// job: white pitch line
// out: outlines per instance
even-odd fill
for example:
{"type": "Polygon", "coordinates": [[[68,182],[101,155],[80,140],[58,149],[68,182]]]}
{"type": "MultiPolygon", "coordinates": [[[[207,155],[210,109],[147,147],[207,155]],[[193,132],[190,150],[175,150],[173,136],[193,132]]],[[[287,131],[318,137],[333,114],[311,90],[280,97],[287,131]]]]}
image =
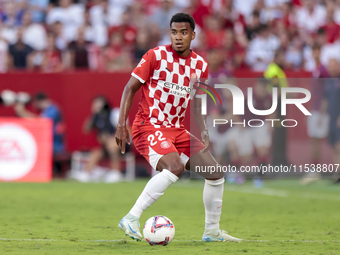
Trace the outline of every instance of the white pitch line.
{"type": "Polygon", "coordinates": [[[244,193],[259,194],[272,196],[287,197],[288,197],[289,193],[288,191],[282,190],[277,190],[268,188],[254,189],[255,188],[241,187],[237,188],[225,186],[225,190],[239,192],[244,193]]]}
{"type": "MultiPolygon", "coordinates": [[[[274,189],[266,188],[257,189],[249,187],[231,187],[225,186],[225,190],[230,191],[243,193],[256,194],[273,196],[282,197],[289,197],[289,191],[285,190],[278,190],[274,189]]],[[[310,193],[303,193],[296,196],[300,198],[313,199],[323,200],[336,201],[340,201],[340,197],[328,197],[324,195],[320,194],[310,193]]]]}
{"type": "MultiPolygon", "coordinates": [[[[66,240],[60,239],[62,240],[50,239],[22,239],[4,238],[0,238],[0,241],[30,241],[35,242],[33,241],[40,242],[55,242],[59,241],[66,242],[137,242],[134,240],[121,239],[109,240],[66,240]]],[[[325,242],[340,243],[340,241],[334,240],[271,240],[273,241],[267,240],[243,240],[246,242],[308,242],[321,243],[325,242]]],[[[183,240],[175,239],[172,241],[179,242],[202,242],[202,240],[183,240]]]]}

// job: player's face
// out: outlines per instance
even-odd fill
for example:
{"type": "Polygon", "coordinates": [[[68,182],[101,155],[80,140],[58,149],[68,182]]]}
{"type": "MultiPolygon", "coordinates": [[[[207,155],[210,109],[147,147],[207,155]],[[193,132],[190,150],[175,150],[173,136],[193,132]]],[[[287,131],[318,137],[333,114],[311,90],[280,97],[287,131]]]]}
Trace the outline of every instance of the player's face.
{"type": "Polygon", "coordinates": [[[189,23],[187,22],[173,22],[171,25],[171,41],[173,49],[180,55],[184,56],[184,57],[189,55],[190,53],[190,46],[191,42],[195,37],[195,33],[191,28],[189,23]]]}

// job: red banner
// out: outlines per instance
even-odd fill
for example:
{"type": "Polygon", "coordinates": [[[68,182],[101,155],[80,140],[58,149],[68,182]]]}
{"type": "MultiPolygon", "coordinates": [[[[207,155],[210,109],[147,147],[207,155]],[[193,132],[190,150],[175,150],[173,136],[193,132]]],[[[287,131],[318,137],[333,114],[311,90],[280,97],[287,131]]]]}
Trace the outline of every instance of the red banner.
{"type": "Polygon", "coordinates": [[[4,181],[8,182],[12,181],[19,182],[49,182],[52,178],[52,120],[41,118],[30,118],[26,119],[14,118],[0,118],[0,181],[4,181]]]}

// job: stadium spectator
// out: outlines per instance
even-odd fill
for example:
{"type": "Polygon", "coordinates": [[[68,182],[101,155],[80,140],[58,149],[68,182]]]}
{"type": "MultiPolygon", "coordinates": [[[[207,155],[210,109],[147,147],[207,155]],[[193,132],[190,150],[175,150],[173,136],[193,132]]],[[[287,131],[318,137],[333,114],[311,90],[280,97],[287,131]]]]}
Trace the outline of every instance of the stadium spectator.
{"type": "Polygon", "coordinates": [[[147,7],[144,5],[142,1],[136,1],[131,7],[132,20],[131,25],[137,29],[138,30],[142,28],[148,27],[148,26],[150,23],[150,19],[146,12],[147,7]]]}
{"type": "MultiPolygon", "coordinates": [[[[311,91],[312,95],[311,104],[311,115],[307,119],[307,133],[310,138],[311,148],[311,164],[315,165],[320,164],[321,154],[321,143],[323,139],[327,137],[329,126],[329,115],[325,112],[321,112],[321,108],[323,97],[325,93],[325,86],[327,83],[326,78],[330,77],[325,66],[321,64],[320,57],[321,48],[319,44],[315,43],[312,48],[312,53],[314,60],[315,64],[315,68],[313,72],[313,78],[311,81],[311,91]]],[[[310,183],[316,181],[321,178],[321,174],[316,172],[311,172],[305,174],[303,179],[301,180],[301,184],[305,185],[310,183]]]]}
{"type": "Polygon", "coordinates": [[[64,35],[62,22],[58,21],[56,22],[50,26],[50,31],[55,34],[56,40],[56,46],[59,50],[64,51],[66,50],[68,45],[68,41],[65,35],[64,35]]]}
{"type": "Polygon", "coordinates": [[[254,8],[258,0],[253,0],[243,1],[235,0],[237,1],[233,1],[233,7],[240,13],[245,17],[246,17],[246,22],[248,23],[247,17],[248,18],[249,18],[254,10],[254,8]]]}
{"type": "Polygon", "coordinates": [[[205,41],[206,44],[208,49],[218,49],[222,48],[224,36],[224,31],[222,27],[222,21],[220,17],[216,16],[209,16],[206,21],[207,27],[207,28],[204,33],[205,41]]]}
{"type": "MultiPolygon", "coordinates": [[[[218,127],[209,129],[210,139],[212,143],[213,155],[223,165],[231,165],[237,168],[247,165],[251,162],[253,150],[251,139],[251,135],[248,129],[241,125],[233,125],[231,128],[228,124],[232,121],[233,123],[238,122],[242,122],[242,117],[237,115],[233,115],[233,100],[231,92],[226,89],[222,89],[223,106],[217,112],[214,108],[207,117],[209,119],[225,119],[229,121],[229,123],[225,125],[218,125],[218,127]]],[[[244,180],[242,173],[234,173],[228,172],[226,177],[228,182],[235,182],[241,184],[244,180]]],[[[235,79],[231,78],[232,79],[227,79],[226,83],[229,84],[237,85],[235,79]]],[[[208,121],[207,123],[212,123],[212,121],[208,121]]]]}
{"type": "Polygon", "coordinates": [[[90,18],[90,14],[88,10],[86,10],[84,14],[85,26],[84,36],[86,41],[92,42],[98,46],[102,47],[106,45],[107,45],[108,39],[108,34],[107,27],[103,24],[98,23],[95,25],[93,25],[90,18]]]}
{"type": "Polygon", "coordinates": [[[225,34],[223,45],[224,45],[223,50],[225,53],[225,67],[229,70],[243,69],[247,69],[248,67],[246,64],[245,60],[246,56],[246,47],[240,43],[240,41],[235,39],[234,36],[235,35],[231,30],[227,30],[225,34]],[[230,66],[233,69],[229,69],[227,64],[229,58],[231,59],[230,66]]]}
{"type": "Polygon", "coordinates": [[[246,27],[246,32],[248,40],[252,40],[256,35],[256,34],[260,28],[261,30],[262,22],[261,24],[260,13],[258,11],[254,11],[252,14],[252,18],[249,23],[246,27]]]}
{"type": "Polygon", "coordinates": [[[20,26],[21,24],[21,20],[24,10],[19,7],[15,2],[11,1],[7,1],[3,3],[3,8],[1,11],[0,15],[1,19],[6,26],[14,28],[16,26],[20,26]]]}
{"type": "Polygon", "coordinates": [[[4,40],[0,35],[0,73],[3,73],[7,71],[7,59],[8,45],[6,40],[4,40]]]}
{"type": "MultiPolygon", "coordinates": [[[[325,26],[324,24],[322,27],[325,31],[327,36],[327,41],[328,43],[332,43],[338,39],[339,37],[339,32],[340,26],[335,22],[334,17],[334,5],[332,4],[327,4],[327,10],[325,26]]],[[[332,3],[332,1],[328,1],[328,3],[332,3]]]]}
{"type": "Polygon", "coordinates": [[[21,103],[17,103],[14,108],[18,116],[27,118],[30,117],[35,117],[40,116],[44,118],[50,118],[53,122],[53,154],[56,155],[65,152],[64,138],[65,126],[63,120],[62,114],[58,106],[43,92],[38,92],[33,98],[33,103],[35,107],[41,112],[40,115],[35,114],[31,112],[26,109],[24,104],[21,103]]]}
{"type": "MultiPolygon", "coordinates": [[[[269,151],[271,144],[271,136],[272,130],[269,123],[264,121],[264,120],[272,117],[268,116],[259,116],[252,113],[245,104],[245,115],[244,117],[247,122],[252,119],[261,119],[265,124],[260,127],[248,127],[249,131],[251,135],[253,145],[251,147],[256,148],[257,162],[260,166],[262,164],[267,165],[269,162],[269,151]]],[[[272,95],[268,92],[267,88],[268,84],[268,80],[263,77],[259,77],[253,87],[252,99],[252,103],[253,107],[257,110],[267,110],[271,108],[272,104],[272,95]]],[[[247,102],[247,99],[244,100],[247,102]]]]}
{"type": "Polygon", "coordinates": [[[132,15],[131,8],[128,8],[123,14],[121,20],[121,25],[117,26],[109,27],[109,38],[111,38],[113,33],[118,32],[123,35],[124,44],[132,48],[135,43],[136,38],[137,34],[137,31],[131,24],[132,17],[130,16],[132,15]]]}
{"type": "Polygon", "coordinates": [[[46,31],[44,27],[40,24],[36,23],[33,23],[31,14],[29,12],[25,12],[22,17],[23,37],[23,42],[31,47],[35,50],[37,51],[41,51],[45,49],[46,48],[47,40],[46,31]]]}
{"type": "Polygon", "coordinates": [[[246,58],[247,64],[255,71],[264,71],[267,67],[269,63],[273,60],[275,51],[279,48],[280,42],[278,38],[270,32],[270,29],[266,25],[262,25],[257,34],[255,38],[250,42],[246,58]]]}
{"type": "Polygon", "coordinates": [[[205,5],[204,6],[203,0],[190,0],[190,4],[187,8],[183,10],[184,13],[188,13],[189,14],[195,19],[196,27],[199,27],[203,29],[205,28],[205,19],[212,14],[211,10],[205,5]]]}
{"type": "MultiPolygon", "coordinates": [[[[340,94],[340,62],[336,59],[330,59],[327,66],[327,70],[331,78],[327,80],[325,87],[325,97],[321,107],[321,113],[325,113],[327,111],[329,115],[330,119],[328,135],[328,140],[333,149],[333,164],[340,164],[340,102],[339,98],[340,94]]],[[[340,177],[338,172],[334,176],[336,182],[340,183],[340,177]]]]}
{"type": "Polygon", "coordinates": [[[261,20],[266,23],[269,23],[276,19],[281,18],[283,15],[283,9],[285,4],[290,2],[290,0],[259,0],[256,7],[261,9],[261,20]]]}
{"type": "Polygon", "coordinates": [[[54,7],[48,12],[46,17],[46,21],[48,25],[54,24],[55,22],[60,21],[63,25],[63,32],[68,41],[70,42],[76,39],[77,32],[78,28],[84,24],[84,6],[80,4],[75,4],[73,0],[59,0],[59,7],[54,7]]]}
{"type": "Polygon", "coordinates": [[[124,47],[124,43],[122,34],[118,32],[116,32],[110,37],[110,42],[104,53],[104,63],[106,70],[110,72],[121,71],[127,71],[132,69],[133,68],[132,63],[131,54],[129,50],[124,47]]]}
{"type": "Polygon", "coordinates": [[[14,68],[21,69],[25,69],[32,70],[34,65],[33,66],[34,49],[28,45],[23,42],[23,29],[24,28],[20,27],[17,30],[17,41],[16,43],[9,46],[8,63],[8,69],[11,69],[10,70],[14,68]]]}
{"type": "MultiPolygon", "coordinates": [[[[281,113],[281,87],[288,87],[288,84],[284,70],[287,65],[285,58],[285,54],[284,50],[280,49],[275,53],[275,56],[273,62],[269,64],[268,68],[264,73],[264,77],[269,80],[268,89],[270,91],[272,91],[273,87],[277,87],[278,97],[278,101],[276,110],[273,114],[273,119],[277,119],[281,120],[285,118],[281,113]]],[[[288,165],[287,155],[286,151],[287,143],[287,134],[286,127],[282,126],[280,122],[275,122],[273,131],[272,150],[272,165],[276,166],[283,165],[283,166],[288,165]]]]}
{"type": "MultiPolygon", "coordinates": [[[[285,58],[285,51],[281,48],[279,48],[275,53],[274,59],[273,60],[268,66],[264,74],[265,78],[267,79],[271,79],[271,82],[269,83],[269,87],[268,87],[271,92],[272,88],[273,87],[287,87],[288,85],[286,79],[286,75],[284,71],[284,70],[287,66],[287,64],[285,58]]],[[[277,92],[280,93],[280,90],[277,92]]]]}
{"type": "Polygon", "coordinates": [[[7,42],[7,43],[12,44],[16,42],[16,29],[12,27],[8,26],[4,23],[3,22],[1,18],[0,20],[0,37],[7,42]]]}
{"type": "Polygon", "coordinates": [[[340,1],[338,0],[333,1],[335,2],[330,1],[332,5],[333,3],[334,5],[333,4],[334,9],[334,19],[337,24],[340,25],[340,1]]]}
{"type": "Polygon", "coordinates": [[[302,43],[300,39],[296,37],[291,40],[291,41],[287,46],[285,54],[285,59],[286,63],[289,68],[297,70],[301,66],[303,62],[302,47],[302,43]]]}
{"type": "Polygon", "coordinates": [[[323,25],[325,24],[326,20],[326,10],[324,6],[319,4],[318,4],[316,0],[304,0],[303,2],[303,6],[298,9],[297,12],[297,23],[299,28],[304,32],[310,33],[315,32],[323,25]]]}
{"type": "Polygon", "coordinates": [[[7,70],[7,57],[10,38],[13,42],[15,40],[15,31],[12,29],[7,29],[4,24],[3,25],[1,18],[0,21],[0,73],[6,72],[7,70]]]}
{"type": "Polygon", "coordinates": [[[135,64],[137,65],[142,57],[151,47],[150,32],[149,34],[147,29],[140,29],[137,35],[135,48],[134,55],[135,64]]]}
{"type": "Polygon", "coordinates": [[[93,171],[101,160],[104,158],[110,158],[110,170],[105,177],[104,181],[110,183],[117,182],[122,179],[122,175],[120,171],[120,151],[118,146],[116,143],[114,135],[116,130],[115,128],[118,121],[119,109],[116,108],[112,109],[107,98],[103,96],[97,96],[92,100],[91,111],[91,116],[85,120],[83,129],[86,134],[92,131],[97,131],[97,139],[102,148],[95,148],[91,151],[86,165],[84,170],[73,177],[82,182],[87,182],[94,181],[97,177],[93,171]]]}
{"type": "MultiPolygon", "coordinates": [[[[213,154],[218,161],[223,165],[229,163],[233,165],[239,165],[239,155],[237,152],[235,141],[238,137],[233,130],[234,130],[235,126],[231,128],[229,125],[220,125],[216,128],[209,129],[210,133],[210,138],[212,145],[213,154]]],[[[209,112],[207,116],[208,119],[225,119],[229,121],[236,121],[237,116],[233,115],[233,100],[231,92],[229,90],[223,89],[222,92],[221,97],[224,103],[224,104],[218,107],[212,105],[208,108],[209,112]]],[[[232,78],[223,81],[226,83],[235,85],[235,80],[232,78]]],[[[220,80],[212,72],[213,78],[220,80]]],[[[212,121],[207,121],[207,123],[212,123],[212,121]]]]}
{"type": "Polygon", "coordinates": [[[137,0],[123,0],[125,1],[117,0],[109,0],[110,6],[114,6],[116,8],[120,10],[122,10],[123,13],[128,7],[129,7],[134,4],[134,2],[137,0]]]}
{"type": "Polygon", "coordinates": [[[246,25],[245,21],[244,16],[240,13],[234,8],[233,9],[233,4],[234,0],[225,0],[224,2],[223,0],[223,5],[217,12],[223,19],[223,27],[225,28],[234,30],[235,33],[239,34],[243,34],[245,31],[246,25]]]}
{"type": "Polygon", "coordinates": [[[48,7],[49,3],[49,0],[28,0],[28,9],[31,13],[33,22],[37,22],[39,23],[44,21],[45,19],[46,11],[48,7]]]}
{"type": "Polygon", "coordinates": [[[321,57],[321,63],[326,66],[327,66],[330,60],[331,59],[335,59],[338,61],[340,61],[340,38],[337,39],[337,40],[332,43],[328,43],[324,45],[323,46],[321,49],[321,54],[320,59],[321,57]]]}
{"type": "Polygon", "coordinates": [[[99,0],[97,4],[91,7],[89,11],[90,12],[90,16],[91,22],[93,26],[97,26],[98,25],[108,27],[121,25],[121,17],[123,13],[122,9],[117,7],[117,5],[109,4],[109,0],[99,0]]]}
{"type": "Polygon", "coordinates": [[[168,36],[169,30],[169,26],[168,22],[174,14],[178,12],[177,8],[174,5],[173,0],[160,0],[161,4],[160,5],[156,10],[152,17],[151,16],[151,21],[155,24],[157,24],[158,28],[161,33],[161,40],[160,44],[167,44],[169,43],[168,36]]]}
{"type": "MultiPolygon", "coordinates": [[[[78,27],[85,26],[85,40],[94,43],[91,47],[91,69],[98,70],[105,69],[103,65],[104,51],[100,47],[106,46],[113,33],[120,32],[124,39],[124,45],[128,47],[131,52],[139,52],[136,41],[139,30],[148,29],[150,48],[168,43],[161,38],[167,38],[168,25],[165,21],[172,12],[182,11],[193,15],[196,21],[196,38],[191,46],[204,57],[210,48],[220,48],[220,53],[233,60],[227,60],[229,70],[249,68],[255,71],[263,71],[272,60],[276,49],[280,46],[286,51],[285,56],[290,69],[299,70],[303,68],[309,71],[314,70],[311,46],[317,41],[322,47],[321,62],[326,65],[330,57],[340,58],[340,52],[337,45],[339,34],[340,19],[338,13],[340,13],[340,1],[327,0],[323,1],[311,0],[303,0],[300,6],[299,1],[279,0],[249,0],[244,2],[239,0],[130,0],[123,1],[115,0],[102,0],[88,1],[70,0],[50,1],[49,6],[47,0],[26,0],[24,1],[7,1],[1,3],[0,19],[5,22],[2,26],[0,22],[0,36],[5,37],[9,44],[15,43],[15,28],[23,23],[30,36],[24,36],[24,42],[40,52],[46,44],[46,32],[41,29],[45,24],[48,32],[56,33],[56,46],[63,52],[68,49],[68,44],[76,40],[78,27]],[[319,41],[319,31],[325,31],[328,42],[327,46],[319,41]],[[227,41],[233,37],[233,48],[227,41]],[[38,37],[42,38],[45,33],[45,39],[34,40],[38,37]],[[303,46],[303,60],[300,54],[303,46]]],[[[34,59],[34,66],[40,66],[42,57],[38,53],[34,59]]]]}
{"type": "MultiPolygon", "coordinates": [[[[214,49],[210,51],[209,52],[207,56],[207,60],[209,64],[209,77],[215,79],[217,79],[222,76],[231,76],[231,69],[228,69],[224,67],[224,62],[223,64],[224,58],[224,57],[219,50],[214,49]]],[[[228,66],[228,64],[225,65],[228,66]]]]}
{"type": "MultiPolygon", "coordinates": [[[[283,30],[287,31],[288,33],[289,38],[291,38],[297,35],[298,34],[297,29],[297,22],[296,11],[292,2],[288,1],[283,4],[282,9],[282,16],[272,22],[274,28],[280,24],[282,24],[283,30]]],[[[282,33],[282,28],[281,31],[277,31],[282,33]]]]}
{"type": "MultiPolygon", "coordinates": [[[[303,50],[304,64],[304,69],[311,72],[315,70],[317,67],[314,56],[313,57],[312,51],[312,47],[314,44],[318,44],[323,50],[323,45],[325,45],[326,41],[326,33],[324,29],[322,28],[320,28],[317,33],[315,40],[315,41],[312,45],[306,44],[306,45],[303,50]]],[[[320,62],[321,60],[321,51],[320,53],[320,62]]],[[[322,65],[324,65],[323,62],[322,65]]]]}
{"type": "Polygon", "coordinates": [[[49,33],[47,39],[47,46],[45,51],[44,52],[43,59],[41,64],[41,68],[42,72],[51,73],[60,72],[64,70],[64,67],[62,61],[62,56],[61,52],[56,46],[55,36],[53,33],[49,33]]]}
{"type": "Polygon", "coordinates": [[[76,40],[71,42],[68,46],[70,63],[69,64],[71,69],[78,68],[86,69],[89,68],[88,50],[90,43],[90,42],[85,40],[85,36],[84,35],[85,31],[85,27],[79,27],[78,29],[77,38],[76,40]]]}

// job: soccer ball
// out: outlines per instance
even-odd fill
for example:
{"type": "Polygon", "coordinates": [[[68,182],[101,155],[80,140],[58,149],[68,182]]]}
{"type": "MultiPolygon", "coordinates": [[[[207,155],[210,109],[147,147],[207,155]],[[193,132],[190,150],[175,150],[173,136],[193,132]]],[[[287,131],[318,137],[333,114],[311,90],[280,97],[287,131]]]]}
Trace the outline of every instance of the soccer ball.
{"type": "Polygon", "coordinates": [[[175,234],[175,229],[174,225],[170,219],[164,216],[154,216],[150,218],[146,221],[146,222],[143,229],[143,234],[146,241],[151,245],[161,245],[165,246],[169,244],[173,239],[175,234]]]}

